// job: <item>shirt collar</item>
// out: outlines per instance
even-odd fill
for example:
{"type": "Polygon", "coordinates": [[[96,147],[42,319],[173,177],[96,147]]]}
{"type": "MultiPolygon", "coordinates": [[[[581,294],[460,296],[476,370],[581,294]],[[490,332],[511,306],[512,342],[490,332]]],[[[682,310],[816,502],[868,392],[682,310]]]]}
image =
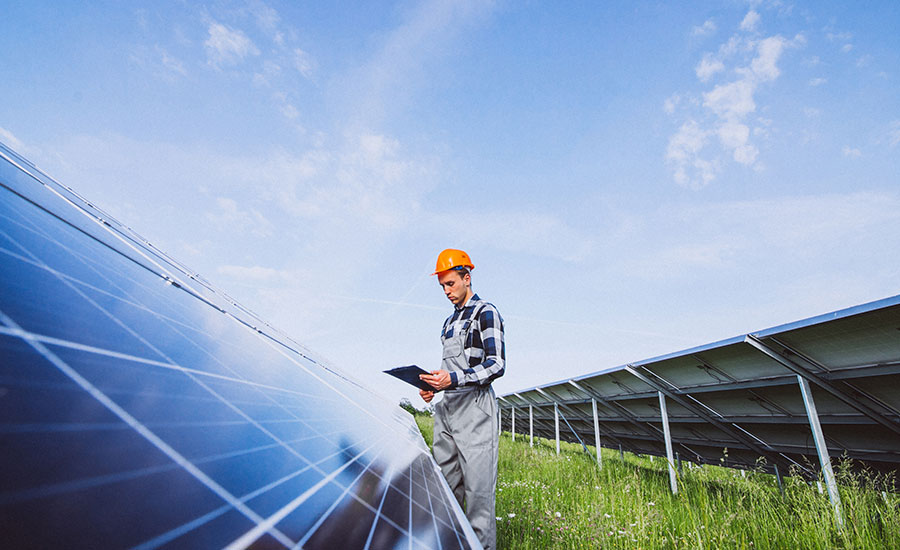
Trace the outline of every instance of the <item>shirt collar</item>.
{"type": "Polygon", "coordinates": [[[474,306],[477,302],[481,301],[478,295],[473,293],[473,294],[469,299],[463,306],[455,307],[456,311],[462,311],[467,307],[474,306]]]}

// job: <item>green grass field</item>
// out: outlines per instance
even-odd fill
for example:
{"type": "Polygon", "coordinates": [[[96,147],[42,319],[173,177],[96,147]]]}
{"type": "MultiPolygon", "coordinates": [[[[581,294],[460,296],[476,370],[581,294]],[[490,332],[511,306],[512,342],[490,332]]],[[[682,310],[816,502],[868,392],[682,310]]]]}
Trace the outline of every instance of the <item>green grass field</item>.
{"type": "MultiPolygon", "coordinates": [[[[665,460],[626,454],[623,463],[617,451],[603,450],[603,468],[598,470],[595,454],[585,455],[580,445],[562,443],[562,453],[557,457],[554,442],[535,439],[535,447],[530,447],[526,436],[517,435],[515,443],[507,432],[501,436],[496,510],[499,549],[592,549],[603,548],[652,549],[693,548],[780,549],[900,549],[900,495],[880,491],[886,479],[874,474],[853,474],[846,464],[837,467],[844,517],[844,529],[836,528],[829,499],[798,477],[784,477],[784,496],[779,492],[774,476],[711,466],[684,469],[679,479],[679,494],[671,495],[665,460]]],[[[427,444],[432,445],[432,418],[420,415],[416,418],[427,444]]]]}

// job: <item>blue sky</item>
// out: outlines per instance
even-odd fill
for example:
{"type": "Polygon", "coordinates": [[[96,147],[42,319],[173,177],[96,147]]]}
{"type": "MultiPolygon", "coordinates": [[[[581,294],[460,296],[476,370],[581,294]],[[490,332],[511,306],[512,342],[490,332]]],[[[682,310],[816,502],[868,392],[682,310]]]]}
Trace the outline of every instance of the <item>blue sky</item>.
{"type": "Polygon", "coordinates": [[[48,3],[0,1],[0,140],[102,207],[277,326],[393,400],[416,394],[378,372],[405,363],[436,369],[440,359],[439,327],[451,308],[430,273],[441,248],[464,248],[476,263],[474,290],[499,307],[507,324],[508,372],[495,386],[499,394],[639,360],[900,293],[900,2],[836,2],[513,2],[419,1],[350,3],[233,1],[48,3]]]}

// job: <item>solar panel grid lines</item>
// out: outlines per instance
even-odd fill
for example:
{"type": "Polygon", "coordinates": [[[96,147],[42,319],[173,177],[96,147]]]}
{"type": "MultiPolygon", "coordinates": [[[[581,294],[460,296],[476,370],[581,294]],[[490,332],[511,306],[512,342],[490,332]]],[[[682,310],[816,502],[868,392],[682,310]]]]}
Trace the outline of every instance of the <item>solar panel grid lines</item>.
{"type": "MultiPolygon", "coordinates": [[[[48,189],[55,195],[81,212],[86,219],[102,226],[137,254],[150,262],[151,266],[143,264],[145,268],[152,270],[169,283],[192,293],[212,307],[233,316],[240,322],[249,326],[325,368],[339,375],[347,381],[356,382],[332,367],[312,358],[312,352],[269,325],[250,310],[239,304],[228,295],[217,289],[199,275],[160,251],[142,237],[128,227],[115,220],[69,188],[61,184],[35,167],[32,171],[25,171],[33,180],[48,189]],[[237,312],[245,314],[278,337],[270,336],[244,317],[229,310],[228,306],[233,307],[237,312]],[[183,277],[200,285],[195,287],[173,274],[178,272],[182,273],[183,277]],[[168,264],[168,269],[162,264],[168,264]]],[[[11,161],[2,148],[0,154],[11,161]]],[[[85,226],[79,226],[83,231],[85,226]]],[[[64,221],[71,222],[71,218],[64,221]]]]}
{"type": "MultiPolygon", "coordinates": [[[[244,505],[220,485],[210,478],[202,471],[154,433],[148,429],[130,414],[40,343],[24,338],[39,353],[93,397],[180,466],[191,474],[224,500],[243,513],[250,519],[259,522],[262,518],[244,505]]],[[[0,319],[16,328],[15,323],[0,310],[0,319]]],[[[274,530],[273,533],[280,542],[290,541],[282,534],[274,530]]]]}
{"type": "Polygon", "coordinates": [[[25,173],[31,163],[15,163],[0,145],[0,399],[0,547],[211,548],[251,538],[246,547],[329,548],[349,536],[359,548],[479,548],[478,543],[433,462],[412,417],[342,373],[317,361],[250,311],[158,251],[129,228],[96,212],[91,204],[41,174],[25,173]]]}

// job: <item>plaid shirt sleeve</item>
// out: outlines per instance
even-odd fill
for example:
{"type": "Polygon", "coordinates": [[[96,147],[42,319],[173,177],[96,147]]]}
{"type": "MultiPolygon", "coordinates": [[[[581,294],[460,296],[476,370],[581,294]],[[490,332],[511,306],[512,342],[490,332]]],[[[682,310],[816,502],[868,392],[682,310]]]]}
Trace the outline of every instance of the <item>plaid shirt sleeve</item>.
{"type": "MultiPolygon", "coordinates": [[[[451,387],[474,385],[487,385],[504,374],[505,370],[505,348],[503,320],[495,306],[486,302],[482,302],[482,306],[472,327],[469,339],[466,344],[465,352],[468,359],[469,368],[464,370],[461,377],[455,372],[451,372],[451,387]]],[[[475,304],[474,310],[481,304],[475,304]]]]}

